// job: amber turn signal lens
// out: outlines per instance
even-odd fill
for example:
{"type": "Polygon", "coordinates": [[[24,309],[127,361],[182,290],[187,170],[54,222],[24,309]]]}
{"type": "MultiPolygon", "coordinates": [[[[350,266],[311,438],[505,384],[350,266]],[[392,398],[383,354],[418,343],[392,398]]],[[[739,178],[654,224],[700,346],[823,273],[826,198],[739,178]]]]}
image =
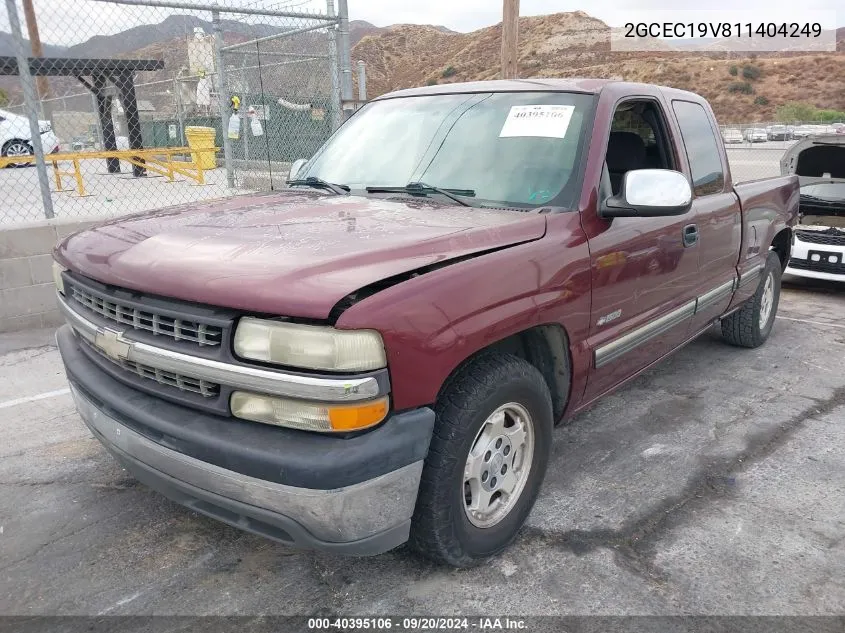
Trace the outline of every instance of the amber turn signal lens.
{"type": "Polygon", "coordinates": [[[277,426],[327,433],[355,431],[372,427],[386,418],[389,408],[389,401],[387,397],[355,404],[333,404],[309,402],[243,392],[236,392],[231,395],[230,405],[233,416],[240,418],[277,426]]]}
{"type": "Polygon", "coordinates": [[[346,431],[363,429],[375,425],[386,417],[388,409],[388,403],[386,398],[377,401],[359,405],[347,406],[332,406],[328,407],[330,423],[333,431],[346,431]]]}

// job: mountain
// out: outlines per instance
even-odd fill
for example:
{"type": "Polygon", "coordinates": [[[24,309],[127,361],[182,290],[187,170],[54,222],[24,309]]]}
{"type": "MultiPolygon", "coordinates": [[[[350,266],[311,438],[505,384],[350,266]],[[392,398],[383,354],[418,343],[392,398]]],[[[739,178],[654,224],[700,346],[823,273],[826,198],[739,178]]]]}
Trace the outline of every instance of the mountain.
{"type": "MultiPolygon", "coordinates": [[[[837,30],[837,53],[784,52],[759,54],[702,52],[689,49],[696,42],[681,42],[681,50],[672,50],[664,41],[656,41],[649,51],[611,52],[611,30],[605,23],[581,11],[520,18],[519,73],[523,78],[589,76],[656,83],[699,92],[710,100],[721,122],[749,122],[772,119],[777,106],[786,101],[810,101],[820,108],[845,109],[841,78],[845,75],[845,27],[837,30]],[[752,66],[756,78],[746,81],[742,77],[743,66],[752,66]],[[730,74],[734,65],[738,75],[730,74]]],[[[358,59],[367,64],[368,92],[371,97],[396,89],[428,84],[497,78],[499,74],[501,24],[460,34],[442,26],[404,24],[380,27],[363,20],[351,20],[349,28],[354,76],[358,59]]],[[[141,25],[113,35],[97,36],[69,48],[45,44],[48,56],[157,58],[165,60],[165,71],[138,74],[137,83],[170,79],[187,65],[187,37],[198,27],[211,34],[212,23],[192,15],[171,15],[159,24],[141,25]]],[[[264,85],[272,85],[279,94],[307,99],[309,94],[324,95],[330,89],[324,60],[297,67],[295,73],[283,65],[269,70],[266,58],[245,50],[227,55],[227,66],[248,67],[263,64],[264,85]]],[[[261,44],[261,53],[325,53],[325,34],[310,32],[261,44]]],[[[225,43],[241,42],[282,32],[282,27],[265,23],[249,24],[232,20],[222,20],[225,43]]],[[[76,89],[76,81],[68,77],[49,80],[57,93],[76,89]]],[[[0,86],[19,101],[19,85],[16,78],[0,78],[0,86]]],[[[14,54],[10,34],[0,32],[0,54],[14,54]]],[[[138,94],[164,108],[169,97],[162,87],[162,94],[138,94]]],[[[259,83],[256,71],[253,79],[241,72],[249,89],[259,83]]]]}
{"type": "MultiPolygon", "coordinates": [[[[15,47],[11,33],[5,32],[0,32],[0,56],[14,56],[16,53],[15,47]]],[[[44,44],[43,48],[46,56],[62,56],[67,47],[57,46],[50,44],[44,44]]],[[[24,40],[27,53],[31,50],[29,40],[24,40]]]]}
{"type": "MultiPolygon", "coordinates": [[[[69,57],[98,58],[124,55],[155,44],[177,39],[184,39],[193,32],[194,28],[200,27],[208,34],[213,32],[213,23],[193,15],[170,15],[162,23],[137,26],[112,35],[96,36],[82,43],[69,47],[63,55],[69,57]]],[[[227,44],[233,35],[238,40],[254,39],[283,32],[283,28],[267,24],[249,24],[239,21],[223,19],[221,23],[227,44]]]]}
{"type": "MultiPolygon", "coordinates": [[[[610,41],[611,29],[603,22],[581,11],[519,18],[519,71],[521,77],[595,77],[654,83],[695,91],[709,99],[721,122],[749,122],[773,119],[776,108],[786,101],[809,101],[819,108],[845,109],[845,94],[842,89],[842,78],[845,74],[845,28],[837,30],[837,52],[819,53],[798,52],[746,54],[742,53],[675,51],[662,42],[656,42],[653,51],[611,52],[610,41]],[[744,80],[741,71],[745,65],[753,67],[759,78],[744,80]],[[731,66],[737,66],[737,76],[731,75],[731,66]],[[738,89],[753,91],[746,95],[738,89]]],[[[493,79],[499,77],[501,23],[469,33],[443,32],[432,26],[396,25],[364,37],[353,49],[352,58],[367,63],[368,91],[371,97],[393,90],[428,84],[493,79]]]]}

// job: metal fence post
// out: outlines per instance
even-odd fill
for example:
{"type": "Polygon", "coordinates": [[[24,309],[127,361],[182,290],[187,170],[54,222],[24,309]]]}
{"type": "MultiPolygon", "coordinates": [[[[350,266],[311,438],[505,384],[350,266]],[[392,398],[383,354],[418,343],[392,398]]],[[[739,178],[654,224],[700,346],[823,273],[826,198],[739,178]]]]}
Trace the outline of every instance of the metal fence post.
{"type": "MultiPolygon", "coordinates": [[[[347,0],[338,0],[340,63],[342,99],[344,109],[351,106],[353,99],[353,93],[350,44],[349,35],[349,21],[348,4],[347,0]]],[[[347,118],[346,111],[343,118],[347,118]]]]}
{"type": "Polygon", "coordinates": [[[173,82],[174,97],[178,126],[178,133],[177,142],[180,146],[184,146],[186,142],[184,131],[185,126],[184,115],[182,104],[181,91],[182,86],[178,78],[174,77],[173,82]]]}
{"type": "Polygon", "coordinates": [[[49,182],[41,139],[41,133],[38,119],[39,105],[35,84],[30,71],[29,62],[22,34],[15,0],[5,0],[11,29],[14,42],[19,75],[24,95],[25,106],[30,129],[31,143],[36,159],[37,174],[45,217],[50,219],[55,217],[49,182]]]}
{"type": "MultiPolygon", "coordinates": [[[[337,42],[337,24],[331,24],[328,30],[329,56],[331,87],[332,90],[331,97],[334,113],[333,129],[337,129],[343,121],[342,102],[340,84],[339,62],[337,42]]],[[[336,17],[335,6],[334,0],[327,0],[327,14],[331,17],[336,17]]]]}
{"type": "Polygon", "coordinates": [[[366,66],[364,60],[359,60],[357,64],[358,68],[358,93],[359,107],[365,102],[367,101],[366,66]]]}
{"type": "Polygon", "coordinates": [[[224,158],[226,173],[227,187],[231,189],[235,187],[232,154],[232,143],[228,136],[228,117],[229,103],[227,97],[227,82],[222,50],[223,41],[223,33],[219,11],[215,10],[212,14],[214,41],[215,63],[217,67],[218,89],[218,98],[224,148],[224,158]]]}

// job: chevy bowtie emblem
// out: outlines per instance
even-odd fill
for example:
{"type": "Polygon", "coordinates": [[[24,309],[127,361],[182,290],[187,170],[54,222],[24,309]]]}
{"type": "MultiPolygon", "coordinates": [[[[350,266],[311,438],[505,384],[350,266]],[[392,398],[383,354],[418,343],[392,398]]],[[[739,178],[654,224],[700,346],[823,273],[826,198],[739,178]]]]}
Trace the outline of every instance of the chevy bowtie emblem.
{"type": "Polygon", "coordinates": [[[127,359],[129,355],[130,345],[122,336],[120,332],[105,328],[98,330],[95,339],[95,345],[108,356],[113,359],[118,361],[127,359]]]}

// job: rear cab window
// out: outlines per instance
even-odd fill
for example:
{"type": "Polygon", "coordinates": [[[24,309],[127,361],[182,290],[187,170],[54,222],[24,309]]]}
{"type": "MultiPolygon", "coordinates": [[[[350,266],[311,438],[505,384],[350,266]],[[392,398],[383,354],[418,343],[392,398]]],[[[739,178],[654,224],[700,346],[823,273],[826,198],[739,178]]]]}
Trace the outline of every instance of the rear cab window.
{"type": "Polygon", "coordinates": [[[680,129],[690,167],[693,183],[693,189],[696,196],[704,196],[724,192],[725,175],[716,134],[710,119],[703,106],[695,102],[675,100],[672,104],[680,129]]]}

